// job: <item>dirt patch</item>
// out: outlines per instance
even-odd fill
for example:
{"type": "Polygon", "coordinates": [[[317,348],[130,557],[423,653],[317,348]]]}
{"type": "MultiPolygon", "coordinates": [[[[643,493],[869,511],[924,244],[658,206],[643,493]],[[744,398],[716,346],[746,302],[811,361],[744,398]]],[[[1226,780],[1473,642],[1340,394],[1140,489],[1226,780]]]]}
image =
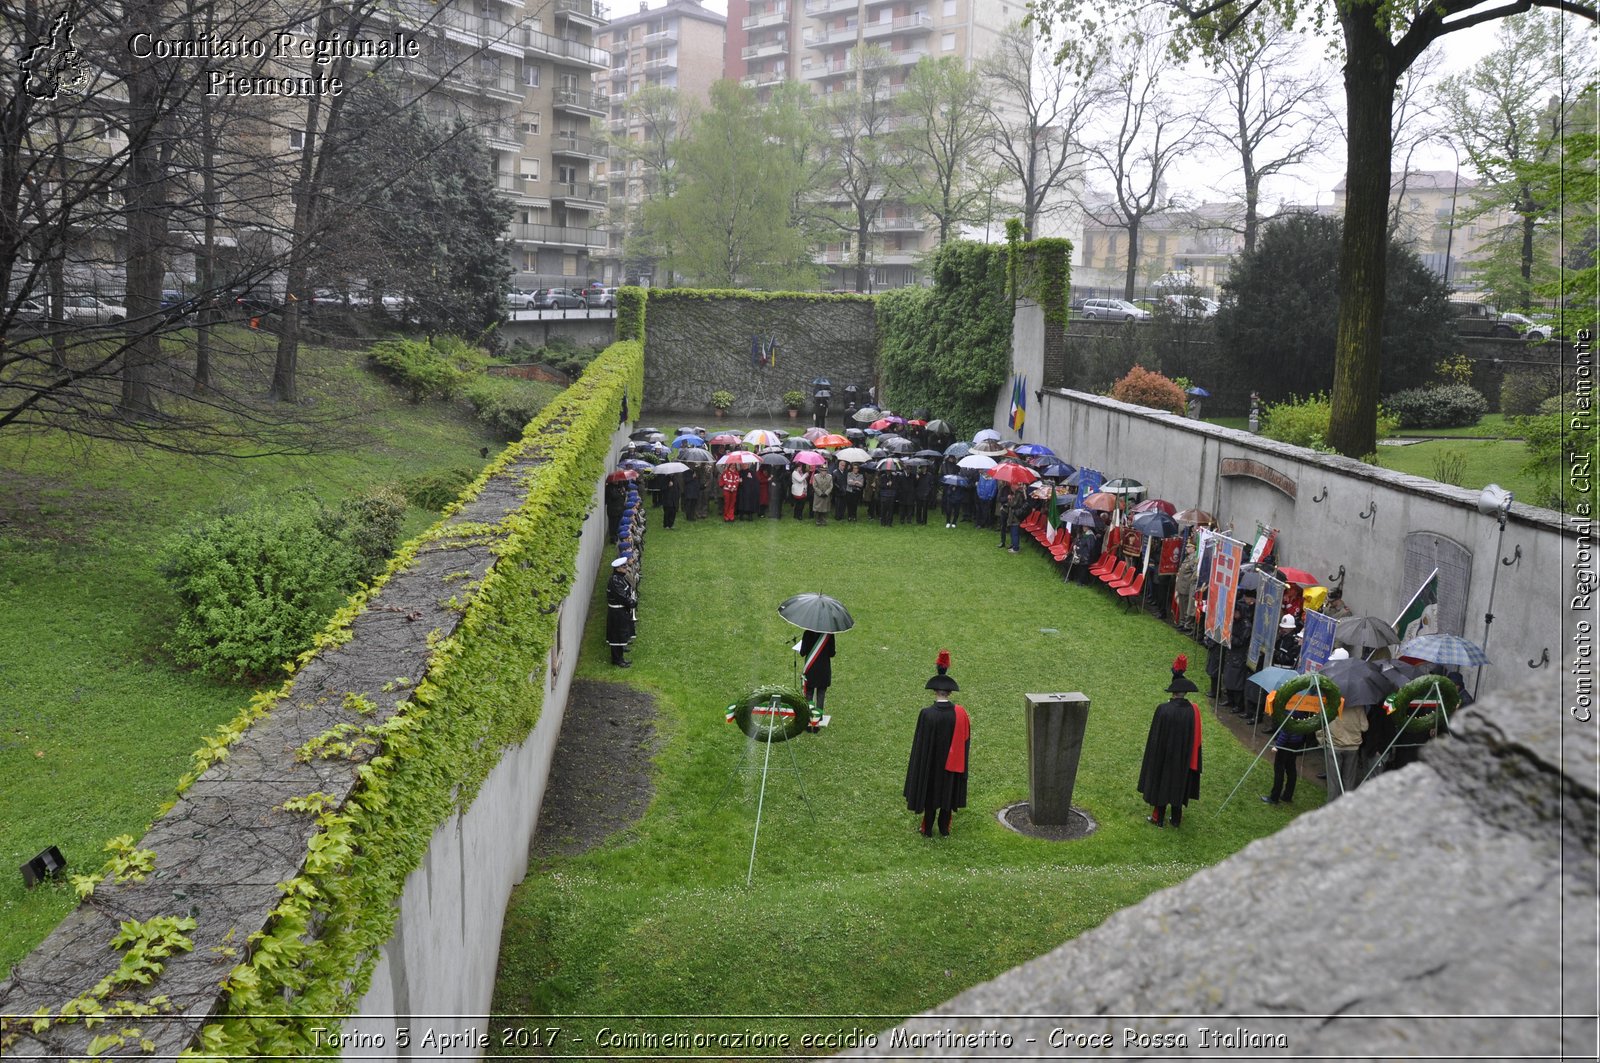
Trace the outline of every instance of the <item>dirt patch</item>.
{"type": "Polygon", "coordinates": [[[1032,821],[1029,802],[1019,802],[999,810],[998,817],[1004,826],[1026,836],[1049,841],[1067,841],[1086,837],[1097,829],[1098,825],[1094,819],[1082,810],[1074,808],[1070,810],[1067,824],[1037,824],[1032,821]]]}
{"type": "Polygon", "coordinates": [[[658,747],[655,704],[651,695],[625,685],[588,680],[573,681],[531,849],[534,861],[579,854],[595,847],[642,818],[653,795],[653,757],[658,747]]]}
{"type": "Polygon", "coordinates": [[[82,544],[91,541],[94,527],[118,514],[125,504],[126,494],[118,490],[89,488],[44,477],[30,476],[9,470],[0,470],[0,533],[25,541],[82,544]]]}

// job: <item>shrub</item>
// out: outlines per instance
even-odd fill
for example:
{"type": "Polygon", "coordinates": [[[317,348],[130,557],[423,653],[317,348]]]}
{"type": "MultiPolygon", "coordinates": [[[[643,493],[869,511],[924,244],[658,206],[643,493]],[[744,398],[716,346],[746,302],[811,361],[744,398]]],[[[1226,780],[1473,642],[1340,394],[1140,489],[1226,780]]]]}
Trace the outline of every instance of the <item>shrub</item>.
{"type": "MultiPolygon", "coordinates": [[[[1268,438],[1325,452],[1332,452],[1325,442],[1331,417],[1331,402],[1324,392],[1309,397],[1292,398],[1287,402],[1263,406],[1261,416],[1261,434],[1268,438]]],[[[1377,422],[1377,436],[1381,438],[1392,435],[1398,426],[1398,419],[1384,407],[1379,407],[1377,422]]]]}
{"type": "Polygon", "coordinates": [[[1440,427],[1461,427],[1476,424],[1488,409],[1487,400],[1477,390],[1462,384],[1447,384],[1432,387],[1407,389],[1388,396],[1384,401],[1385,409],[1398,418],[1401,427],[1435,428],[1440,427]]]}
{"type": "Polygon", "coordinates": [[[375,366],[405,391],[411,402],[418,403],[429,397],[449,398],[453,396],[460,384],[461,373],[442,352],[424,340],[389,339],[374,343],[368,356],[375,366]]]}
{"type": "Polygon", "coordinates": [[[642,342],[645,338],[646,290],[635,286],[625,286],[619,288],[616,295],[615,339],[619,341],[636,340],[642,342]]]}
{"type": "Polygon", "coordinates": [[[393,486],[377,486],[340,503],[338,535],[351,552],[356,582],[365,582],[383,570],[399,544],[407,503],[406,497],[393,486]]]}
{"type": "Polygon", "coordinates": [[[1438,482],[1460,487],[1464,485],[1466,464],[1467,458],[1464,452],[1456,450],[1448,450],[1433,457],[1433,478],[1438,482]]]}
{"type": "Polygon", "coordinates": [[[1536,368],[1520,368],[1506,373],[1501,390],[1501,412],[1507,417],[1532,415],[1538,411],[1540,404],[1559,392],[1559,376],[1558,372],[1536,368]]]}
{"type": "Polygon", "coordinates": [[[1183,391],[1174,381],[1163,375],[1136,365],[1112,386],[1111,397],[1117,400],[1182,415],[1186,409],[1186,398],[1183,391]]]}
{"type": "Polygon", "coordinates": [[[712,392],[711,399],[711,403],[713,407],[719,410],[725,410],[731,407],[735,399],[734,395],[726,390],[720,389],[712,392]]]}
{"type": "Polygon", "coordinates": [[[782,397],[782,401],[787,408],[797,410],[803,407],[805,400],[805,396],[803,392],[796,390],[785,391],[782,397]]]}
{"type": "Polygon", "coordinates": [[[469,378],[464,390],[465,399],[472,405],[479,420],[502,440],[509,441],[521,438],[527,424],[541,411],[558,388],[515,378],[482,375],[469,378]]]}
{"type": "Polygon", "coordinates": [[[1529,459],[1523,470],[1535,479],[1539,493],[1534,503],[1570,512],[1592,513],[1595,501],[1593,466],[1600,455],[1597,449],[1596,417],[1592,408],[1578,406],[1571,394],[1554,396],[1541,403],[1537,415],[1516,418],[1516,427],[1525,440],[1529,459]]]}
{"type": "Polygon", "coordinates": [[[469,468],[456,468],[409,478],[401,481],[398,486],[408,502],[414,506],[436,512],[440,512],[460,495],[467,485],[477,477],[477,471],[469,468]]]}
{"type": "Polygon", "coordinates": [[[228,680],[265,676],[309,646],[313,637],[358,581],[361,565],[339,533],[342,520],[308,495],[297,499],[260,501],[243,509],[210,518],[168,540],[161,553],[160,570],[177,595],[183,612],[167,645],[177,660],[211,677],[228,680]]]}

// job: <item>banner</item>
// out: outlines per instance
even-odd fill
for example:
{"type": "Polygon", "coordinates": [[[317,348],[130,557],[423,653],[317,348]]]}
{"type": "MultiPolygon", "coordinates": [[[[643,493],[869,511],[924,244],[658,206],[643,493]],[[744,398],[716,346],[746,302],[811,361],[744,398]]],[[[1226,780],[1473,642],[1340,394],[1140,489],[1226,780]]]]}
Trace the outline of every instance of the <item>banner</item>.
{"type": "Polygon", "coordinates": [[[1438,569],[1434,568],[1397,617],[1393,626],[1403,643],[1422,634],[1437,631],[1437,609],[1430,608],[1437,604],[1438,569]]]}
{"type": "Polygon", "coordinates": [[[1234,610],[1244,544],[1225,537],[1219,537],[1216,545],[1206,606],[1207,637],[1225,647],[1230,647],[1231,622],[1234,610]]]}
{"type": "Polygon", "coordinates": [[[1078,473],[1079,477],[1077,497],[1077,505],[1082,506],[1082,500],[1092,494],[1098,492],[1105,482],[1103,474],[1096,470],[1080,468],[1078,473]]]}
{"type": "Polygon", "coordinates": [[[1259,563],[1273,552],[1278,532],[1276,528],[1269,528],[1258,524],[1250,559],[1251,563],[1259,563]]]}
{"type": "Polygon", "coordinates": [[[1334,637],[1337,621],[1333,618],[1317,612],[1306,612],[1304,616],[1305,623],[1302,649],[1298,664],[1298,671],[1320,671],[1327,662],[1333,650],[1334,637]]]}
{"type": "Polygon", "coordinates": [[[1185,544],[1182,538],[1173,537],[1160,540],[1161,544],[1161,552],[1158,567],[1158,576],[1171,576],[1176,574],[1181,564],[1182,551],[1185,544]]]}
{"type": "Polygon", "coordinates": [[[1257,604],[1251,632],[1251,638],[1246,658],[1248,668],[1258,669],[1272,663],[1272,656],[1276,643],[1285,587],[1275,579],[1263,578],[1259,587],[1257,604]]]}

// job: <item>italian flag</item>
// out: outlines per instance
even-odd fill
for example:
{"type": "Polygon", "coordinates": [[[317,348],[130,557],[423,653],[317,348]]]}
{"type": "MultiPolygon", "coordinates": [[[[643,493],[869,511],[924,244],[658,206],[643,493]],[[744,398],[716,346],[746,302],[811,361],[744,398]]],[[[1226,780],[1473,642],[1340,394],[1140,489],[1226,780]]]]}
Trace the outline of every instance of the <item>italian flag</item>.
{"type": "Polygon", "coordinates": [[[1056,540],[1061,529],[1058,498],[1056,491],[1051,490],[1046,522],[1046,544],[1053,544],[1056,540]]]}

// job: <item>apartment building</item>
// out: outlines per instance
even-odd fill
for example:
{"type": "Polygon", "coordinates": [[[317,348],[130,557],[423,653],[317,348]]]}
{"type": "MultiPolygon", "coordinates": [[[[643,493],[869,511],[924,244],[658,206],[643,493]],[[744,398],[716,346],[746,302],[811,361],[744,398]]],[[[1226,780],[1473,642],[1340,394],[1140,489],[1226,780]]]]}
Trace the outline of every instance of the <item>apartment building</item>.
{"type": "MultiPolygon", "coordinates": [[[[596,38],[598,47],[606,54],[608,66],[601,83],[608,91],[608,129],[613,140],[644,141],[650,134],[639,116],[628,116],[626,105],[628,97],[646,88],[673,89],[688,105],[707,105],[712,84],[722,78],[726,16],[705,9],[698,0],[672,0],[653,9],[641,0],[638,11],[616,17],[596,38]]],[[[636,224],[639,208],[648,193],[648,176],[637,162],[629,166],[620,159],[603,167],[603,176],[610,200],[606,248],[599,253],[601,273],[607,284],[651,280],[652,263],[627,261],[624,245],[629,231],[636,224]]]]}

